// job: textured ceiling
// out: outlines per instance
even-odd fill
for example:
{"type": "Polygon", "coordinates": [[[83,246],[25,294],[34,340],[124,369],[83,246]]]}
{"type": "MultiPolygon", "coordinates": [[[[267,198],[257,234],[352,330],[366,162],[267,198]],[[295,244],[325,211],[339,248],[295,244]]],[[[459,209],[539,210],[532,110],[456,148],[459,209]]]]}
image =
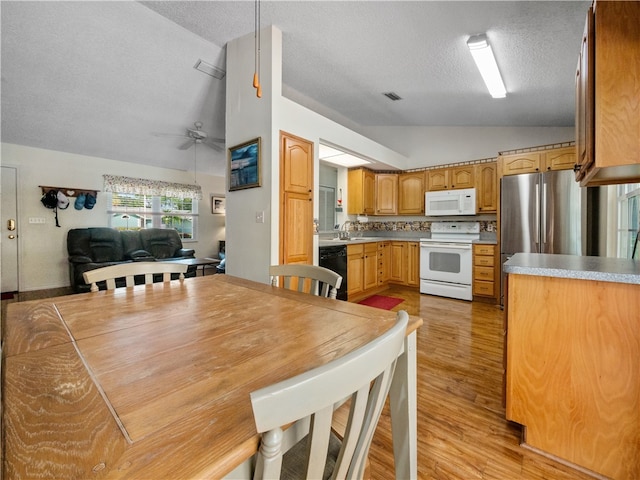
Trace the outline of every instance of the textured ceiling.
{"type": "MultiPolygon", "coordinates": [[[[574,118],[574,75],[584,20],[590,1],[491,2],[379,1],[261,1],[261,26],[274,25],[283,32],[283,89],[286,96],[350,127],[463,125],[478,126],[571,126],[574,118]],[[465,45],[469,35],[487,32],[508,90],[506,99],[490,98],[465,45]],[[393,103],[381,93],[395,91],[403,99],[393,103]]],[[[224,68],[225,43],[254,30],[254,1],[141,2],[1,2],[2,27],[2,141],[173,168],[192,169],[195,149],[179,150],[185,139],[158,134],[183,132],[197,120],[204,122],[203,129],[215,137],[224,137],[224,83],[192,69],[198,58],[224,68]]],[[[209,173],[224,174],[225,151],[198,145],[198,166],[209,173]]]]}

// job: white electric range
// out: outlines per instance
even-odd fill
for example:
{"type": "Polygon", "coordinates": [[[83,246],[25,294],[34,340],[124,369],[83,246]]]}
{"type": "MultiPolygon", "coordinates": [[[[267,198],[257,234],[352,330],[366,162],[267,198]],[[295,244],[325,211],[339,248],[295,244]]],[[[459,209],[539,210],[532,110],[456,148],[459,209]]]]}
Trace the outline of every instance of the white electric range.
{"type": "Polygon", "coordinates": [[[422,293],[466,300],[472,300],[472,241],[480,239],[480,222],[433,222],[431,226],[431,238],[424,238],[420,240],[420,292],[422,293]]]}

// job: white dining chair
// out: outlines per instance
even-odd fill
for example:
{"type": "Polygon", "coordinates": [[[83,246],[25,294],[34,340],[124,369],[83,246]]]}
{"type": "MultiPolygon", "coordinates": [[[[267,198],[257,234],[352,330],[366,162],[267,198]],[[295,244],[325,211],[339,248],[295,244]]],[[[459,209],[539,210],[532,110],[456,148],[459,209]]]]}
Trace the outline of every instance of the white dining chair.
{"type": "Polygon", "coordinates": [[[396,360],[401,351],[408,322],[408,313],[399,310],[395,325],[386,332],[366,345],[346,355],[317,368],[250,393],[256,427],[261,436],[261,440],[253,480],[272,479],[288,478],[324,479],[363,478],[369,448],[392,381],[396,360]],[[339,440],[332,432],[332,423],[335,406],[350,398],[349,417],[343,439],[339,440]],[[301,431],[307,436],[297,441],[301,431]],[[288,430],[282,427],[295,422],[288,430]]]}
{"type": "Polygon", "coordinates": [[[279,286],[289,289],[294,289],[298,291],[335,299],[339,288],[342,282],[342,276],[335,272],[327,268],[313,265],[301,264],[286,264],[284,265],[271,265],[269,271],[272,286],[278,286],[281,278],[283,283],[279,286]]]}
{"type": "Polygon", "coordinates": [[[88,271],[83,273],[83,277],[86,283],[91,284],[90,291],[96,293],[99,289],[97,282],[106,281],[106,289],[111,290],[116,288],[116,279],[124,278],[126,287],[131,287],[135,285],[134,277],[144,275],[145,284],[153,283],[154,275],[162,274],[162,281],[166,282],[171,280],[171,274],[179,273],[179,280],[184,280],[184,274],[188,270],[188,265],[184,264],[167,262],[133,262],[104,267],[88,271]]]}

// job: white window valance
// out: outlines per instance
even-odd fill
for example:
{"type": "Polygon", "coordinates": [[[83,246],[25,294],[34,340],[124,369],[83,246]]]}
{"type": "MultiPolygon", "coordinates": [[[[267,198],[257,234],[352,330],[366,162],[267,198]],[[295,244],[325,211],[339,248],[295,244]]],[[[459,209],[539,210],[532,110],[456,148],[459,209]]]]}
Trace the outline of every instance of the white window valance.
{"type": "Polygon", "coordinates": [[[121,176],[109,175],[104,174],[104,191],[109,192],[138,194],[150,196],[164,196],[183,199],[185,198],[202,199],[202,188],[198,185],[185,184],[145,179],[121,176]]]}

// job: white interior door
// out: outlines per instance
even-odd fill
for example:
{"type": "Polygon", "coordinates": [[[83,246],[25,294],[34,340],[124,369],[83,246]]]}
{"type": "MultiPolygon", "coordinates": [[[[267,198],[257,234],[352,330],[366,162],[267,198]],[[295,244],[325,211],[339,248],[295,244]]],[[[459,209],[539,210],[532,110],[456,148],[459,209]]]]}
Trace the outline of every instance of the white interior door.
{"type": "Polygon", "coordinates": [[[0,237],[1,255],[1,292],[13,292],[18,291],[18,234],[17,211],[17,168],[2,166],[0,174],[1,180],[1,221],[0,226],[3,235],[0,237]]]}

